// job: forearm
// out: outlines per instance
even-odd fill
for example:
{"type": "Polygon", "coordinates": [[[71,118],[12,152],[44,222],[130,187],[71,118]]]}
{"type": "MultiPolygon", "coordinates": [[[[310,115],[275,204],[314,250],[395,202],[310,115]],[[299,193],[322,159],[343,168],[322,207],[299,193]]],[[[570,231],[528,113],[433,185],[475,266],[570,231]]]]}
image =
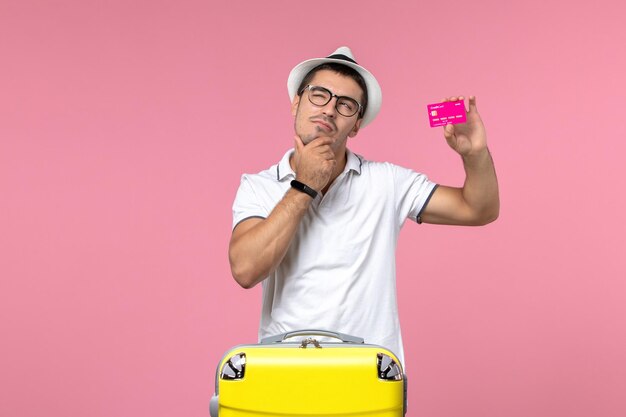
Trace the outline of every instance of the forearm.
{"type": "Polygon", "coordinates": [[[466,177],[462,192],[463,199],[477,224],[485,224],[495,220],[499,214],[499,195],[498,184],[494,164],[487,147],[476,154],[464,156],[463,161],[466,177]]]}
{"type": "Polygon", "coordinates": [[[309,196],[296,190],[290,189],[275,207],[267,218],[254,223],[250,228],[244,222],[234,229],[229,248],[229,256],[233,277],[243,288],[251,288],[263,280],[279,265],[286,253],[295,235],[301,220],[304,216],[312,200],[309,196]]]}

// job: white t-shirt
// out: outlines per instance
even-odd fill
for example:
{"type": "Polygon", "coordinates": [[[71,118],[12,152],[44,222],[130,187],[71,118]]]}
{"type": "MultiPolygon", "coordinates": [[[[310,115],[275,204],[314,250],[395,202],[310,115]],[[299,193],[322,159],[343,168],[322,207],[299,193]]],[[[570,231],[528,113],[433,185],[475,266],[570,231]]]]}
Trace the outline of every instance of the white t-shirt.
{"type": "MultiPolygon", "coordinates": [[[[324,195],[319,194],[309,207],[283,260],[274,272],[263,283],[263,302],[258,339],[290,331],[305,329],[314,329],[335,331],[365,338],[366,343],[380,345],[394,352],[403,364],[404,359],[396,296],[395,251],[400,230],[407,218],[415,221],[436,188],[424,175],[389,163],[369,162],[348,150],[346,167],[324,195]]],[[[233,226],[250,217],[267,217],[289,189],[295,174],[289,165],[290,149],[277,165],[254,175],[244,174],[233,206],[233,226]]]]}

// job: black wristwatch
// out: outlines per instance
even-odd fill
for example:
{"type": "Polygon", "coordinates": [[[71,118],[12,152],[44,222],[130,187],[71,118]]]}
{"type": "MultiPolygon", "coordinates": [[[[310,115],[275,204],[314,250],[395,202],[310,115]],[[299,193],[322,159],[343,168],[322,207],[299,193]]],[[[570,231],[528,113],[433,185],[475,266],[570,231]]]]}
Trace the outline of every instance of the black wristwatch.
{"type": "Polygon", "coordinates": [[[317,191],[313,189],[305,184],[301,182],[296,180],[292,180],[290,184],[293,188],[306,194],[315,199],[317,195],[317,191]]]}

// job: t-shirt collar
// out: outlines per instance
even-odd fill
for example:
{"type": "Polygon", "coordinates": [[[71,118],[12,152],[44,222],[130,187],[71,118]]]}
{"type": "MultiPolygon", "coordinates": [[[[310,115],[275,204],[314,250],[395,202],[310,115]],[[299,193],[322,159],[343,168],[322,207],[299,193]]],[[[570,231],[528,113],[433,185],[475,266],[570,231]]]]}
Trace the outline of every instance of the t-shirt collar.
{"type": "MultiPolygon", "coordinates": [[[[294,152],[294,149],[289,149],[284,155],[278,164],[276,172],[277,180],[282,181],[288,178],[295,178],[295,172],[293,171],[289,162],[291,156],[294,152]]],[[[357,174],[361,175],[361,169],[362,161],[361,157],[355,154],[348,149],[346,149],[347,157],[346,167],[344,169],[344,173],[346,172],[353,171],[357,174]]]]}

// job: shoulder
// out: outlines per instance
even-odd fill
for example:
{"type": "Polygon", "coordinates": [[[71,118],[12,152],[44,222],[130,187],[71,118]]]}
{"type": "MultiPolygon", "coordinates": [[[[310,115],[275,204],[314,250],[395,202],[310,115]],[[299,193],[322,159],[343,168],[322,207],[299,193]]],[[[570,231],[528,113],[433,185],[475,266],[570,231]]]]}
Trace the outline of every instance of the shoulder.
{"type": "Polygon", "coordinates": [[[265,185],[274,183],[274,184],[282,182],[293,173],[289,163],[289,158],[293,150],[288,150],[278,162],[266,169],[256,173],[246,173],[242,174],[241,179],[242,184],[246,182],[253,184],[265,185]]]}
{"type": "Polygon", "coordinates": [[[269,168],[256,173],[242,173],[241,178],[242,182],[246,181],[253,182],[278,181],[279,177],[279,169],[278,164],[270,166],[269,168]]]}
{"type": "Polygon", "coordinates": [[[355,154],[356,157],[360,160],[362,173],[378,176],[382,175],[397,176],[403,176],[420,174],[413,170],[387,161],[374,161],[368,160],[359,155],[355,154]]]}
{"type": "Polygon", "coordinates": [[[425,174],[416,171],[412,169],[401,166],[391,162],[381,162],[368,160],[359,155],[355,154],[361,162],[360,177],[364,178],[369,185],[376,186],[382,186],[407,191],[413,189],[418,190],[431,189],[434,185],[425,174]]]}
{"type": "Polygon", "coordinates": [[[241,175],[241,181],[239,187],[238,194],[248,195],[263,199],[263,195],[273,200],[282,196],[285,191],[284,181],[280,181],[277,176],[278,166],[275,165],[256,174],[245,173],[241,175]]]}

